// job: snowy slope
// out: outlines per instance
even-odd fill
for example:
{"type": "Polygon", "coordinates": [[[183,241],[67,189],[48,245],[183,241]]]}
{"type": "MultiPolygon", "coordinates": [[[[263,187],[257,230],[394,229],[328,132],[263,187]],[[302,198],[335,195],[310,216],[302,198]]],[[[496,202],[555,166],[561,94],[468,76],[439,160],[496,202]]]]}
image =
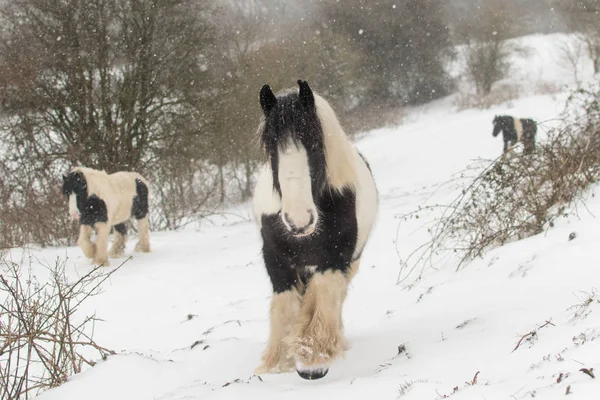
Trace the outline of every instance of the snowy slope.
{"type": "MultiPolygon", "coordinates": [[[[455,265],[437,266],[408,288],[396,284],[401,260],[427,237],[417,224],[399,224],[398,216],[421,205],[452,198],[457,188],[442,184],[477,157],[495,158],[502,149],[501,139],[491,137],[493,114],[506,113],[532,117],[541,122],[540,137],[562,109],[565,94],[530,96],[495,109],[454,112],[448,99],[413,111],[405,125],[368,133],[356,144],[370,161],[380,193],[380,214],[358,274],[353,281],[344,310],[346,334],[351,346],[344,360],[336,362],[322,381],[304,381],[295,374],[253,376],[268,335],[268,306],[271,287],[260,257],[260,239],[254,222],[242,218],[204,226],[198,232],[152,233],[153,254],[132,254],[134,240],[130,240],[126,254],[134,256],[111,279],[100,296],[88,300],[84,313],[94,312],[106,322],[96,325],[95,340],[119,354],[72,378],[67,384],[38,396],[41,400],[102,399],[276,399],[336,398],[417,399],[481,399],[562,398],[569,384],[574,399],[600,399],[599,383],[578,370],[584,367],[600,371],[600,252],[596,251],[600,236],[600,225],[593,215],[600,215],[600,199],[590,197],[589,211],[580,210],[579,219],[563,220],[547,233],[496,249],[455,273],[455,265]],[[539,328],[533,340],[525,340],[512,352],[522,336],[539,328]],[[571,232],[577,232],[576,240],[567,240],[571,232]],[[398,346],[405,345],[405,351],[398,355],[398,346]],[[560,372],[565,377],[557,383],[560,372]],[[471,382],[479,370],[476,383],[471,382]]],[[[37,259],[51,261],[58,257],[68,257],[69,274],[76,277],[92,269],[78,248],[29,250],[37,259]]],[[[529,37],[550,47],[557,38],[529,37]]],[[[12,252],[12,259],[21,258],[21,251],[12,252]]]]}

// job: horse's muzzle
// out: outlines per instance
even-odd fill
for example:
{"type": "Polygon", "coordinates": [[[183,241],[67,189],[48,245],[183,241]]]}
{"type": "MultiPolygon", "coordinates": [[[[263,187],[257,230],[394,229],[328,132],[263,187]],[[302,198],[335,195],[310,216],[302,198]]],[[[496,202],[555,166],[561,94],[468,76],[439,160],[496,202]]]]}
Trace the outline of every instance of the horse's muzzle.
{"type": "Polygon", "coordinates": [[[300,226],[290,218],[290,215],[286,212],[282,212],[282,219],[286,227],[292,235],[299,237],[311,235],[315,231],[316,223],[315,213],[311,210],[307,210],[308,216],[308,222],[300,226]]]}

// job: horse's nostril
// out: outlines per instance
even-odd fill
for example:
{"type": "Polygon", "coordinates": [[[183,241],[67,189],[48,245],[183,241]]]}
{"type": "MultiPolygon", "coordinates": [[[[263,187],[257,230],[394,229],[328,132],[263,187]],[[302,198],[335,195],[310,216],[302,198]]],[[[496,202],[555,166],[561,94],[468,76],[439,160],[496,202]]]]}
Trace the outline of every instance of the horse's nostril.
{"type": "Polygon", "coordinates": [[[283,216],[283,220],[289,227],[293,234],[294,233],[297,231],[297,227],[291,220],[288,213],[284,211],[283,216]]]}

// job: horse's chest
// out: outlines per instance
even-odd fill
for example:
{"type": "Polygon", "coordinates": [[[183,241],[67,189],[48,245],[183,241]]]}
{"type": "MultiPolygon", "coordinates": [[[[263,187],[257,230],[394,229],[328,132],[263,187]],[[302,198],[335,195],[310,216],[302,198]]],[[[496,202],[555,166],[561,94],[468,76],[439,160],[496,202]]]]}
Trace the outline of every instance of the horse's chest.
{"type": "Polygon", "coordinates": [[[345,229],[333,228],[328,224],[324,224],[318,227],[316,233],[308,237],[296,238],[285,232],[281,232],[282,224],[278,215],[273,215],[269,216],[263,216],[263,235],[264,245],[270,247],[285,260],[285,264],[295,268],[303,268],[309,266],[323,265],[328,263],[333,254],[344,254],[347,258],[351,257],[356,241],[356,232],[345,229]]]}
{"type": "Polygon", "coordinates": [[[324,255],[326,252],[326,244],[323,239],[322,233],[312,237],[302,238],[295,238],[286,233],[280,236],[274,235],[269,238],[265,238],[268,245],[273,247],[281,257],[286,258],[286,264],[299,268],[307,266],[318,265],[322,263],[324,255]]]}

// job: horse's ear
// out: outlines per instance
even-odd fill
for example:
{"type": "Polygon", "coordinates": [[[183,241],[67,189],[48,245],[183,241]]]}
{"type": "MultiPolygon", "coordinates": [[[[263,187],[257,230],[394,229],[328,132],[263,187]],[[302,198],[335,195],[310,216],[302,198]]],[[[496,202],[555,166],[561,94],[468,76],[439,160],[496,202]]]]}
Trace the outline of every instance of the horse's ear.
{"type": "Polygon", "coordinates": [[[66,181],[67,177],[67,176],[63,174],[62,177],[63,181],[66,181]]]}
{"type": "Polygon", "coordinates": [[[299,86],[299,96],[301,101],[304,106],[310,108],[314,108],[315,104],[315,101],[313,93],[311,89],[306,81],[298,80],[297,82],[299,86]]]}
{"type": "Polygon", "coordinates": [[[261,88],[260,95],[260,102],[263,113],[267,116],[270,111],[276,104],[277,100],[270,87],[267,83],[261,88]]]}

